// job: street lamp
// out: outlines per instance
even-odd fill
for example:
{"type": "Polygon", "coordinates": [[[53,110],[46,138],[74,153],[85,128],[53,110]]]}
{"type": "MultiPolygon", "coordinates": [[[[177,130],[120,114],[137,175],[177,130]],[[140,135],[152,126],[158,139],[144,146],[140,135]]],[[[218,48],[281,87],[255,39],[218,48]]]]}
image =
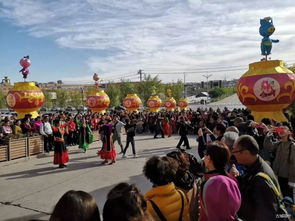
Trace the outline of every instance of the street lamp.
{"type": "Polygon", "coordinates": [[[209,83],[208,79],[213,75],[211,74],[207,74],[202,76],[205,77],[207,80],[207,93],[209,90],[209,83]]]}

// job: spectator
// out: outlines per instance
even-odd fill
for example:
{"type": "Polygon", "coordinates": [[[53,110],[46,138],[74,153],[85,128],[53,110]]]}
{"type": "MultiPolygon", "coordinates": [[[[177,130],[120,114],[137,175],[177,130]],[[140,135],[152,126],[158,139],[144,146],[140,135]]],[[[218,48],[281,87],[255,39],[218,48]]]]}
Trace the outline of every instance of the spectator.
{"type": "Polygon", "coordinates": [[[178,151],[174,151],[167,154],[167,156],[176,160],[178,163],[178,167],[174,181],[173,181],[176,187],[181,190],[185,193],[189,203],[189,207],[190,219],[192,221],[198,221],[198,217],[197,192],[196,177],[189,171],[190,165],[189,157],[186,153],[178,151]]]}
{"type": "Polygon", "coordinates": [[[259,147],[255,139],[248,135],[243,135],[235,142],[233,151],[232,152],[236,158],[237,162],[247,167],[246,173],[238,179],[241,193],[242,195],[242,203],[241,207],[239,211],[239,217],[246,220],[265,221],[272,221],[276,220],[276,214],[278,205],[277,203],[277,199],[268,181],[264,178],[258,175],[259,172],[262,172],[268,176],[279,190],[280,188],[278,182],[274,173],[270,166],[258,155],[259,151],[259,147]]]}
{"type": "Polygon", "coordinates": [[[135,185],[126,183],[121,183],[117,185],[108,193],[106,202],[103,209],[103,220],[106,221],[153,221],[153,219],[149,213],[147,209],[147,204],[144,198],[136,187],[135,185]]]}
{"type": "Polygon", "coordinates": [[[291,132],[287,126],[280,126],[282,127],[270,129],[264,141],[264,145],[270,151],[275,153],[275,159],[274,157],[273,167],[274,173],[278,176],[278,180],[282,191],[283,196],[287,196],[293,199],[293,188],[295,188],[295,144],[293,139],[291,135],[291,132]],[[273,140],[273,133],[276,132],[280,139],[276,141],[273,140]]]}
{"type": "Polygon", "coordinates": [[[70,190],[63,195],[57,203],[55,207],[49,220],[50,221],[100,221],[100,217],[99,210],[96,203],[95,199],[89,194],[83,191],[78,191],[70,190]]]}
{"type": "Polygon", "coordinates": [[[237,182],[234,177],[230,176],[225,170],[228,163],[230,154],[227,146],[220,142],[213,142],[207,146],[207,152],[204,158],[205,167],[209,170],[204,175],[204,180],[201,186],[200,198],[201,200],[200,221],[224,221],[222,220],[232,221],[236,220],[237,214],[241,204],[241,195],[238,186],[237,182]]]}
{"type": "Polygon", "coordinates": [[[48,152],[53,150],[53,133],[51,125],[49,122],[49,116],[45,115],[43,118],[43,121],[41,125],[40,126],[40,134],[43,135],[44,141],[44,148],[45,152],[48,152]]]}
{"type": "Polygon", "coordinates": [[[13,128],[13,133],[15,136],[19,136],[22,135],[21,122],[20,120],[15,120],[13,128]]]}
{"type": "Polygon", "coordinates": [[[36,133],[40,134],[40,128],[42,123],[41,118],[39,115],[35,120],[33,125],[34,133],[36,133]]]}
{"type": "Polygon", "coordinates": [[[177,190],[173,182],[175,179],[176,174],[178,165],[177,161],[169,157],[162,157],[154,156],[147,161],[144,167],[143,171],[146,178],[150,180],[153,184],[153,188],[144,195],[147,201],[147,206],[148,210],[153,217],[157,221],[164,220],[160,218],[163,217],[167,220],[172,221],[179,221],[177,220],[189,221],[189,207],[188,202],[185,195],[182,190],[177,190]]]}
{"type": "Polygon", "coordinates": [[[13,132],[11,127],[10,125],[10,121],[7,119],[5,119],[2,126],[2,132],[4,137],[9,137],[13,136],[13,132]]]}
{"type": "Polygon", "coordinates": [[[31,125],[30,123],[30,119],[28,115],[27,117],[23,118],[22,121],[21,125],[22,131],[23,134],[28,135],[32,135],[33,130],[34,130],[31,125]]]}

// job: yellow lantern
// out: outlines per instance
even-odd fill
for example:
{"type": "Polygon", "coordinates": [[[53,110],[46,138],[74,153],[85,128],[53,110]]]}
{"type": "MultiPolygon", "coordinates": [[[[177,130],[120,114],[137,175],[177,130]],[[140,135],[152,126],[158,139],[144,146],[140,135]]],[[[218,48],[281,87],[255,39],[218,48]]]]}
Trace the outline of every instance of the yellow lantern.
{"type": "Polygon", "coordinates": [[[256,121],[260,121],[264,118],[268,118],[273,119],[279,122],[287,120],[282,111],[282,110],[290,105],[295,99],[295,74],[285,66],[283,61],[279,60],[270,60],[266,61],[262,61],[249,64],[249,69],[240,79],[237,86],[237,91],[240,101],[251,110],[254,117],[256,121]]]}
{"type": "Polygon", "coordinates": [[[169,111],[174,111],[176,107],[176,102],[174,98],[172,96],[172,92],[169,88],[167,91],[168,98],[164,101],[164,107],[169,111]]]}
{"type": "Polygon", "coordinates": [[[96,88],[90,91],[86,99],[87,106],[94,112],[98,112],[99,113],[104,114],[107,108],[109,107],[110,103],[110,99],[108,95],[101,89],[99,89],[99,78],[96,73],[93,76],[93,81],[94,79],[96,88]]]}
{"type": "Polygon", "coordinates": [[[152,94],[148,100],[147,103],[147,105],[150,111],[154,112],[158,112],[159,111],[161,106],[162,106],[162,101],[156,94],[156,89],[153,85],[152,90],[152,94]]]}
{"type": "Polygon", "coordinates": [[[186,108],[187,108],[189,104],[187,99],[186,98],[182,98],[178,101],[178,105],[181,111],[182,110],[186,110],[186,108]]]}
{"type": "Polygon", "coordinates": [[[8,93],[6,98],[7,106],[12,109],[16,111],[18,115],[18,118],[24,118],[26,114],[31,114],[33,119],[40,115],[36,112],[42,107],[45,101],[45,98],[43,93],[41,89],[35,85],[35,82],[16,82],[13,87],[8,93]]]}
{"type": "Polygon", "coordinates": [[[123,101],[123,105],[129,112],[133,112],[138,110],[142,104],[141,99],[136,95],[138,94],[132,93],[129,94],[125,97],[123,101]]]}

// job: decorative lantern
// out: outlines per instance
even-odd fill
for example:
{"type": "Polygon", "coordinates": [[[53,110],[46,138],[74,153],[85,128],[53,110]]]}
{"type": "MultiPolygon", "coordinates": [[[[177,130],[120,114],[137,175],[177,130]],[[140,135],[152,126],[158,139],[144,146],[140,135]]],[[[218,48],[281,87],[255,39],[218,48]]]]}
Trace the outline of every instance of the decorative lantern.
{"type": "Polygon", "coordinates": [[[147,105],[150,110],[150,111],[154,112],[158,112],[159,111],[162,104],[162,100],[156,95],[155,87],[153,87],[152,90],[152,94],[148,100],[147,103],[147,105]]]}
{"type": "Polygon", "coordinates": [[[182,98],[178,101],[178,105],[180,109],[181,110],[185,110],[187,108],[189,104],[187,99],[186,98],[182,98]]]}
{"type": "Polygon", "coordinates": [[[260,20],[260,25],[259,32],[263,37],[261,44],[261,54],[265,56],[260,62],[251,63],[248,70],[240,79],[237,86],[237,91],[240,101],[250,109],[251,109],[256,121],[260,121],[264,118],[269,118],[278,121],[288,121],[282,112],[282,110],[290,105],[295,99],[295,76],[292,71],[285,67],[284,62],[280,60],[268,60],[268,56],[271,52],[272,46],[272,42],[279,42],[279,40],[273,40],[268,37],[275,31],[272,18],[267,17],[260,20]]]}
{"type": "Polygon", "coordinates": [[[282,111],[282,110],[290,105],[295,99],[295,75],[292,71],[285,67],[284,62],[280,60],[266,61],[262,61],[253,63],[249,65],[249,69],[240,79],[238,83],[237,90],[240,101],[251,110],[254,117],[256,121],[260,121],[264,118],[268,118],[273,119],[279,122],[287,120],[282,111]]]}
{"type": "Polygon", "coordinates": [[[132,93],[128,94],[124,99],[123,102],[123,106],[130,112],[134,112],[134,111],[136,112],[142,104],[141,99],[136,95],[138,94],[132,93]]]}
{"type": "Polygon", "coordinates": [[[169,88],[167,91],[168,98],[164,101],[164,105],[167,110],[170,111],[174,111],[174,110],[176,107],[176,102],[174,98],[172,96],[172,92],[169,88]]]}
{"type": "Polygon", "coordinates": [[[110,101],[109,97],[104,91],[104,90],[99,89],[99,78],[95,72],[93,79],[95,82],[95,88],[89,92],[87,97],[86,100],[87,105],[93,112],[97,112],[103,114],[104,114],[106,109],[109,107],[110,101]]]}
{"type": "Polygon", "coordinates": [[[43,93],[40,88],[35,85],[35,82],[16,82],[13,87],[8,93],[6,98],[7,106],[17,112],[18,116],[18,118],[24,118],[26,114],[31,114],[33,119],[40,115],[37,112],[43,105],[45,101],[45,98],[43,93]]]}

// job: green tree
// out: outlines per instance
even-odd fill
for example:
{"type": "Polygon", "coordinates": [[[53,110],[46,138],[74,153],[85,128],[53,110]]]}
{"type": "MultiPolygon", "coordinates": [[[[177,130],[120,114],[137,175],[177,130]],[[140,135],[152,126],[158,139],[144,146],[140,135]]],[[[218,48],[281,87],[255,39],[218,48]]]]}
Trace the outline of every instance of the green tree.
{"type": "Polygon", "coordinates": [[[72,106],[76,108],[77,108],[81,105],[82,101],[82,94],[80,90],[73,90],[75,91],[70,91],[72,92],[68,93],[68,105],[72,106]]]}
{"type": "Polygon", "coordinates": [[[114,84],[110,82],[107,87],[105,91],[108,95],[110,99],[110,107],[113,107],[117,106],[121,104],[121,102],[120,98],[122,97],[120,89],[118,86],[119,85],[114,84]]]}
{"type": "Polygon", "coordinates": [[[118,88],[119,88],[121,93],[120,92],[120,96],[119,99],[121,104],[123,100],[127,95],[128,93],[129,95],[132,91],[133,89],[134,93],[137,93],[134,83],[133,83],[129,81],[123,81],[123,80],[119,83],[118,88]]]}
{"type": "Polygon", "coordinates": [[[295,64],[294,64],[291,66],[287,68],[290,69],[294,74],[295,72],[295,64]]]}
{"type": "Polygon", "coordinates": [[[216,98],[222,96],[224,92],[221,88],[215,88],[213,89],[208,92],[210,97],[212,98],[216,98]]]}
{"type": "Polygon", "coordinates": [[[0,108],[6,108],[6,94],[2,91],[0,91],[0,108]]]}
{"type": "Polygon", "coordinates": [[[184,86],[182,81],[180,80],[178,80],[177,83],[163,85],[165,86],[163,87],[164,91],[163,91],[166,95],[167,97],[166,91],[168,90],[166,89],[171,89],[172,93],[172,95],[177,102],[180,98],[184,97],[183,96],[184,86]]]}
{"type": "Polygon", "coordinates": [[[138,84],[137,85],[137,89],[138,95],[141,99],[144,106],[145,106],[146,102],[149,98],[150,97],[152,92],[152,88],[154,87],[156,88],[156,92],[159,93],[162,89],[161,79],[160,81],[158,78],[158,76],[152,77],[150,76],[152,75],[148,75],[146,79],[138,84]]]}
{"type": "Polygon", "coordinates": [[[67,102],[69,98],[69,97],[66,91],[62,89],[58,89],[54,92],[56,92],[57,99],[56,100],[56,105],[59,107],[65,107],[67,106],[67,102]]]}
{"type": "Polygon", "coordinates": [[[43,92],[45,99],[44,107],[49,108],[51,108],[53,105],[51,98],[51,94],[50,93],[52,92],[47,91],[43,91],[43,92]]]}

